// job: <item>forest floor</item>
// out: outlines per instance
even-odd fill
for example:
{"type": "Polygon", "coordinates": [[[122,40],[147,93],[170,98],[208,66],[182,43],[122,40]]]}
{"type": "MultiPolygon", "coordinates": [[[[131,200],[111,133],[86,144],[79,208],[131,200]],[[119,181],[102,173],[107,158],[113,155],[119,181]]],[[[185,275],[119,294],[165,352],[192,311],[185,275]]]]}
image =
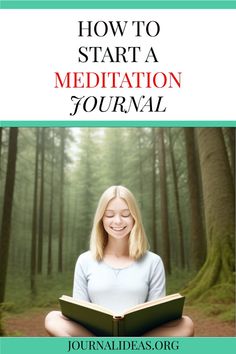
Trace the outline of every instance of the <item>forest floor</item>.
{"type": "MultiPolygon", "coordinates": [[[[33,309],[29,312],[18,314],[6,314],[4,321],[4,326],[7,336],[14,336],[37,337],[48,336],[44,328],[44,319],[46,315],[51,309],[47,308],[46,309],[38,308],[37,309],[33,309]]],[[[203,312],[198,309],[194,307],[185,307],[185,314],[191,317],[194,322],[195,326],[195,337],[233,337],[236,335],[235,326],[235,322],[226,322],[219,319],[215,317],[206,316],[203,312]]]]}

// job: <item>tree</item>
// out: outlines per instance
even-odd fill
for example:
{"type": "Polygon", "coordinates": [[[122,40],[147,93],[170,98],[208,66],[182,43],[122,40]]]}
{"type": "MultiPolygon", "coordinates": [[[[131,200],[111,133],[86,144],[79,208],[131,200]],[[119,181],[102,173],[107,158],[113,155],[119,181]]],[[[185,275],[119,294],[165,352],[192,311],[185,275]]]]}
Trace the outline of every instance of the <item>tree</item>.
{"type": "Polygon", "coordinates": [[[199,171],[199,167],[198,158],[196,154],[197,146],[196,148],[195,139],[194,128],[185,128],[184,131],[185,135],[185,139],[187,160],[188,184],[189,193],[190,211],[190,226],[191,248],[191,252],[190,256],[192,269],[199,270],[205,260],[206,254],[206,248],[205,235],[203,221],[203,214],[201,204],[201,195],[202,193],[200,185],[199,171]]]}
{"type": "Polygon", "coordinates": [[[162,243],[163,249],[163,255],[162,253],[163,260],[167,274],[171,273],[170,250],[169,232],[168,215],[168,202],[167,191],[166,160],[165,154],[164,133],[164,128],[159,128],[158,134],[159,144],[159,157],[160,179],[160,188],[161,220],[162,243]]]}
{"type": "Polygon", "coordinates": [[[100,139],[101,132],[93,128],[80,129],[79,142],[80,140],[79,151],[79,155],[78,168],[76,172],[76,179],[77,199],[78,207],[77,224],[76,226],[77,242],[80,252],[88,248],[89,239],[89,235],[91,231],[93,217],[97,203],[99,197],[104,188],[104,181],[106,176],[104,174],[106,169],[102,164],[102,157],[104,153],[100,149],[100,139]]]}
{"type": "MultiPolygon", "coordinates": [[[[132,191],[136,191],[135,195],[140,207],[141,211],[143,211],[144,187],[144,158],[143,154],[145,150],[145,146],[144,140],[145,132],[143,128],[131,128],[129,129],[120,129],[120,134],[122,134],[123,147],[122,148],[122,155],[126,157],[122,161],[123,168],[122,169],[123,173],[122,180],[122,184],[126,185],[132,191]]],[[[150,136],[148,136],[148,141],[150,141],[150,136]]]]}
{"type": "Polygon", "coordinates": [[[157,161],[156,132],[155,128],[151,128],[152,144],[152,152],[151,156],[152,160],[152,194],[151,192],[152,198],[151,204],[152,206],[152,237],[153,249],[156,254],[157,252],[157,230],[156,221],[157,217],[156,208],[156,175],[157,161]]]}
{"type": "MultiPolygon", "coordinates": [[[[0,305],[4,302],[5,296],[5,292],[7,275],[7,271],[9,251],[11,230],[12,212],[13,200],[15,180],[16,169],[17,153],[17,148],[18,128],[10,128],[9,141],[8,157],[6,178],[5,185],[4,198],[1,229],[0,240],[0,260],[1,258],[0,267],[0,305]]],[[[0,332],[4,332],[1,326],[1,306],[0,309],[0,332]]]]}
{"type": "Polygon", "coordinates": [[[135,132],[136,132],[138,147],[138,158],[139,184],[139,189],[140,201],[140,205],[141,213],[143,210],[143,200],[144,194],[143,189],[144,191],[143,182],[143,173],[144,175],[143,169],[144,171],[143,164],[143,158],[142,154],[143,146],[142,142],[143,140],[142,136],[144,133],[145,132],[141,129],[143,128],[136,128],[135,132]]]}
{"type": "Polygon", "coordinates": [[[58,254],[58,272],[62,272],[63,270],[63,252],[64,220],[64,175],[65,155],[65,146],[66,132],[65,128],[61,128],[60,133],[60,189],[59,196],[60,194],[59,209],[59,233],[58,254]]]}
{"type": "Polygon", "coordinates": [[[8,135],[9,129],[0,127],[0,132],[0,215],[2,212],[2,207],[4,191],[4,182],[3,184],[6,169],[7,159],[7,149],[8,135]]]}
{"type": "Polygon", "coordinates": [[[44,173],[45,167],[44,169],[45,163],[45,128],[42,128],[41,131],[41,165],[40,194],[39,216],[39,220],[38,245],[38,274],[42,273],[43,253],[43,245],[44,225],[44,183],[44,173]]]}
{"type": "Polygon", "coordinates": [[[121,185],[124,178],[124,141],[122,131],[123,133],[123,128],[117,129],[113,129],[111,128],[106,130],[104,142],[104,155],[106,164],[105,165],[107,185],[121,185]]]}
{"type": "Polygon", "coordinates": [[[47,274],[51,276],[52,270],[52,243],[53,223],[53,218],[54,198],[54,175],[55,155],[55,149],[54,134],[54,130],[52,127],[51,147],[51,158],[50,165],[51,163],[50,180],[50,196],[49,215],[49,222],[48,241],[48,255],[47,270],[47,274]]]}
{"type": "Polygon", "coordinates": [[[185,264],[185,255],[184,248],[183,231],[182,220],[180,202],[179,193],[178,182],[178,178],[176,164],[173,144],[171,131],[169,128],[169,148],[171,164],[173,176],[174,194],[174,199],[176,211],[177,231],[178,240],[179,246],[179,256],[180,264],[181,268],[184,268],[185,264]]]}
{"type": "Polygon", "coordinates": [[[1,168],[2,154],[2,135],[3,129],[4,128],[0,127],[0,178],[1,176],[1,168]]]}
{"type": "Polygon", "coordinates": [[[231,169],[233,181],[234,185],[235,183],[235,128],[224,128],[223,130],[225,134],[224,134],[225,136],[226,146],[229,158],[229,161],[231,169]]]}
{"type": "Polygon", "coordinates": [[[224,295],[224,301],[231,300],[234,302],[234,244],[235,220],[234,189],[231,176],[230,168],[223,138],[222,129],[218,128],[197,128],[197,135],[203,186],[203,192],[205,211],[207,240],[208,242],[207,257],[203,266],[185,291],[191,299],[201,298],[207,300],[212,293],[215,299],[221,296],[220,288],[224,295]]]}
{"type": "Polygon", "coordinates": [[[31,247],[31,269],[30,273],[31,285],[31,291],[32,295],[36,295],[36,279],[37,255],[37,219],[38,191],[38,176],[39,144],[39,128],[36,128],[36,138],[35,155],[35,159],[34,180],[34,184],[33,201],[32,222],[32,226],[31,247]]]}

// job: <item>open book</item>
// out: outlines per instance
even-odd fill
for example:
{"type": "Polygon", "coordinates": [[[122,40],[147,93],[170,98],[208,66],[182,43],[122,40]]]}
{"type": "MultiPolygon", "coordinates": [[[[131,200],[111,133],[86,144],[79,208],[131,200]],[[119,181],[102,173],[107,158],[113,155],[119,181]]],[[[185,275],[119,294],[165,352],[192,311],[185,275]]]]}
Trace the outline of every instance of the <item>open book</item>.
{"type": "Polygon", "coordinates": [[[71,297],[64,295],[59,298],[62,314],[79,323],[98,336],[138,336],[166,322],[180,318],[182,315],[185,297],[177,293],[178,294],[169,295],[162,298],[141,304],[131,308],[121,314],[113,314],[110,310],[89,302],[76,300],[71,297]]]}

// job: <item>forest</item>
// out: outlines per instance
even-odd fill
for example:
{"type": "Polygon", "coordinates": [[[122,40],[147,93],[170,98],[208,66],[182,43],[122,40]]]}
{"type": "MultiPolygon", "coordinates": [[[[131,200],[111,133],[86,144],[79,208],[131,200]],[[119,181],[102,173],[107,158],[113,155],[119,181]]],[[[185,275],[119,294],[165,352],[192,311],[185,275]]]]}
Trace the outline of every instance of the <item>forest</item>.
{"type": "Polygon", "coordinates": [[[54,127],[14,128],[0,128],[0,314],[0,333],[4,334],[4,313],[9,312],[19,312],[34,306],[47,307],[57,303],[58,296],[71,293],[74,268],[78,255],[88,249],[90,233],[96,206],[102,192],[111,185],[124,185],[132,191],[138,202],[151,250],[159,254],[164,262],[167,279],[167,293],[180,292],[186,295],[187,303],[208,306],[216,314],[220,314],[232,320],[234,316],[235,283],[235,128],[161,128],[157,127],[121,128],[60,128],[54,127]]]}

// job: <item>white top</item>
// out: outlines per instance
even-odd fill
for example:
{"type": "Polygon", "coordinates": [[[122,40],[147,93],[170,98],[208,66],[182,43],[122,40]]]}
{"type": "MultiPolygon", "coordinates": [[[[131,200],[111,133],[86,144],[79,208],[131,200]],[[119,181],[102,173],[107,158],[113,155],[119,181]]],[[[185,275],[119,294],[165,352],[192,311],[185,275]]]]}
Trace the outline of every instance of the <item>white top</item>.
{"type": "Polygon", "coordinates": [[[165,276],[164,267],[161,258],[157,255],[149,251],[139,260],[124,268],[113,268],[103,261],[98,261],[93,258],[89,250],[78,257],[75,269],[73,291],[73,297],[76,299],[91,302],[109,309],[116,313],[121,313],[125,310],[131,307],[147,301],[154,300],[165,295],[165,276]]]}

